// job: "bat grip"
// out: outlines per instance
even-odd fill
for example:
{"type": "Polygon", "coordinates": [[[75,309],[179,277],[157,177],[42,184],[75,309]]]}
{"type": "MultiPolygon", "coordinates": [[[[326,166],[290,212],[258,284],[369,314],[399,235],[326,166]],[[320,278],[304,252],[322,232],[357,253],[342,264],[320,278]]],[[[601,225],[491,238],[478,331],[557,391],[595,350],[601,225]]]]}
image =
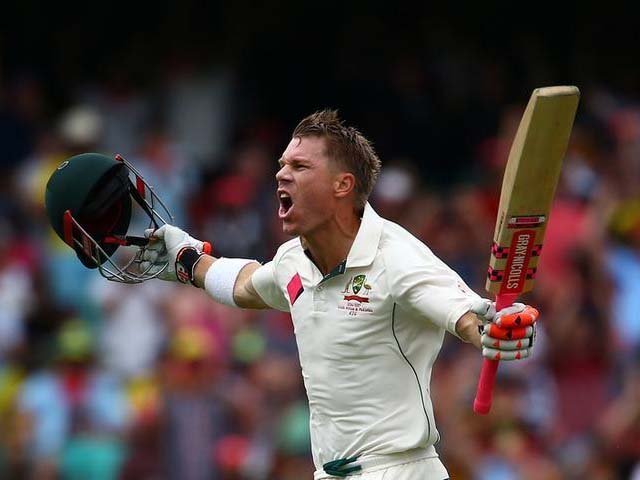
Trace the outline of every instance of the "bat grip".
{"type": "MultiPolygon", "coordinates": [[[[492,397],[499,361],[484,358],[481,371],[473,407],[475,413],[483,415],[487,414],[491,410],[492,397]]],[[[506,293],[508,294],[498,294],[496,297],[496,312],[513,304],[519,294],[506,293]]]]}

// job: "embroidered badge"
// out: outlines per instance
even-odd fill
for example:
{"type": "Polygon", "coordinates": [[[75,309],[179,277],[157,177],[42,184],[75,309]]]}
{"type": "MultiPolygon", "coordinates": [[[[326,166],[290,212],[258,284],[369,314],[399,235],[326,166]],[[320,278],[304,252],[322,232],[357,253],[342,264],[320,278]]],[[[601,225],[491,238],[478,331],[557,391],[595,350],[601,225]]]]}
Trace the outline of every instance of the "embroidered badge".
{"type": "Polygon", "coordinates": [[[298,298],[303,292],[304,290],[299,274],[296,273],[291,279],[287,285],[287,289],[289,296],[291,305],[293,305],[298,298]]]}
{"type": "Polygon", "coordinates": [[[338,309],[347,311],[350,316],[356,316],[359,312],[366,313],[372,313],[373,311],[370,306],[364,304],[369,304],[369,293],[372,289],[371,285],[366,282],[366,275],[361,274],[351,278],[350,278],[346,285],[344,290],[340,293],[344,294],[342,302],[338,305],[338,309]]]}

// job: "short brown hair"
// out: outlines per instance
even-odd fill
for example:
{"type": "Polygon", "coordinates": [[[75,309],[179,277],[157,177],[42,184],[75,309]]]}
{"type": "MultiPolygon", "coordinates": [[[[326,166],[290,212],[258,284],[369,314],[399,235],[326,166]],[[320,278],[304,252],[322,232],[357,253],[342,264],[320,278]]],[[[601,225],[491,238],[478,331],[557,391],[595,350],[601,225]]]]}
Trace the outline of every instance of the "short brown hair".
{"type": "Polygon", "coordinates": [[[343,121],[339,117],[337,110],[324,109],[307,116],[297,125],[293,133],[293,138],[301,138],[309,136],[316,136],[326,139],[327,149],[327,154],[330,158],[355,176],[356,206],[359,210],[363,209],[377,179],[381,168],[381,162],[370,142],[354,127],[345,126],[343,121]]]}

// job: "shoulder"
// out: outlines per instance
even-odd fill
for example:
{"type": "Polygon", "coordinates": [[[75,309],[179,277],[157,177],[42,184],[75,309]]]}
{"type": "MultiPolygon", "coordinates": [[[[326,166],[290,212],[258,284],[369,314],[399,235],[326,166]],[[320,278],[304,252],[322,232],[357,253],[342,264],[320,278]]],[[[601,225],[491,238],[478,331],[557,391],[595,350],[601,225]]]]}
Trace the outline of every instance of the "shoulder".
{"type": "Polygon", "coordinates": [[[300,255],[304,255],[301,243],[299,237],[296,237],[284,243],[280,246],[276,252],[273,258],[273,262],[277,267],[280,263],[285,260],[294,259],[300,255]]]}
{"type": "Polygon", "coordinates": [[[379,247],[379,251],[388,268],[393,268],[394,265],[402,268],[419,263],[440,261],[427,245],[401,226],[388,220],[384,220],[384,223],[379,247]]]}

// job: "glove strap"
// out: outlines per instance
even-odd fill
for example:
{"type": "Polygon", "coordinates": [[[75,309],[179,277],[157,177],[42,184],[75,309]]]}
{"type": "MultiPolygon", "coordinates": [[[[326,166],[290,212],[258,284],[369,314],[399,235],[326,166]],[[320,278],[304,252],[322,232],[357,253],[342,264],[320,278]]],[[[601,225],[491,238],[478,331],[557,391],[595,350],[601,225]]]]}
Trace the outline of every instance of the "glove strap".
{"type": "Polygon", "coordinates": [[[198,262],[204,254],[195,248],[190,246],[186,246],[179,251],[176,257],[175,270],[178,281],[185,284],[190,283],[195,286],[194,278],[195,268],[198,262]]]}

